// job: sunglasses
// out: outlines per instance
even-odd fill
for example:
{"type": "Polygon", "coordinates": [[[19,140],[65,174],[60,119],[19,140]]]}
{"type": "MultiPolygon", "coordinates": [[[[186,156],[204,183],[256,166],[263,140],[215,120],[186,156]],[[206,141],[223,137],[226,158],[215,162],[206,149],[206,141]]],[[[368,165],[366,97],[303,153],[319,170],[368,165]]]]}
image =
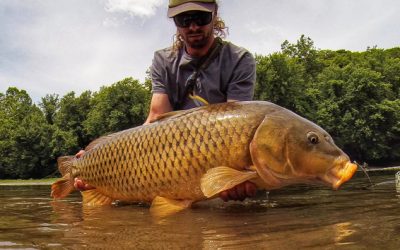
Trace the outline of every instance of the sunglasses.
{"type": "Polygon", "coordinates": [[[184,28],[188,28],[191,24],[193,22],[198,26],[202,26],[206,25],[210,23],[212,19],[212,12],[196,11],[198,12],[184,13],[180,14],[176,16],[173,18],[175,23],[177,27],[184,28]]]}

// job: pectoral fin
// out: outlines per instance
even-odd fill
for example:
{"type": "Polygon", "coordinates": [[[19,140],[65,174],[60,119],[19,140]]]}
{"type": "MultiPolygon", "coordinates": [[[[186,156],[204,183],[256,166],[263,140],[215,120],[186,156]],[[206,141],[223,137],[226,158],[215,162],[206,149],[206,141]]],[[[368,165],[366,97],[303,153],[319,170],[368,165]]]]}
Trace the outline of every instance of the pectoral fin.
{"type": "Polygon", "coordinates": [[[91,189],[93,190],[84,191],[82,192],[83,200],[83,204],[86,205],[90,206],[94,206],[111,205],[113,201],[113,199],[99,192],[95,189],[91,189]]]}
{"type": "Polygon", "coordinates": [[[207,171],[205,175],[201,179],[201,189],[204,195],[208,198],[213,196],[221,192],[229,189],[239,184],[252,179],[258,177],[257,172],[253,171],[241,171],[227,167],[222,166],[220,167],[213,168],[207,171]]]}
{"type": "Polygon", "coordinates": [[[190,207],[193,202],[192,200],[174,200],[158,196],[156,197],[155,197],[150,208],[150,211],[153,216],[161,218],[166,217],[170,215],[178,212],[190,207]]]}

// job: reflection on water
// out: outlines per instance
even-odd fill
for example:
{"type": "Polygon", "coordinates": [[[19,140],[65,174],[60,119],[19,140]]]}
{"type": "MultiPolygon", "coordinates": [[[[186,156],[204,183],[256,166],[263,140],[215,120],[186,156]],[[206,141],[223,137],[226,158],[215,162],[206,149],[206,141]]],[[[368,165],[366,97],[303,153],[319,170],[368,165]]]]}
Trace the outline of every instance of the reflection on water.
{"type": "Polygon", "coordinates": [[[246,249],[250,247],[260,249],[297,249],[301,248],[322,249],[400,249],[400,194],[396,190],[394,175],[375,175],[370,176],[377,185],[371,188],[366,188],[367,182],[365,177],[359,176],[348,182],[342,190],[336,192],[320,187],[297,186],[271,192],[268,197],[261,194],[258,198],[242,203],[224,203],[217,200],[199,203],[194,208],[161,220],[155,220],[150,216],[148,207],[137,205],[124,205],[109,207],[82,207],[80,194],[76,193],[61,201],[53,201],[49,196],[49,186],[0,186],[0,248],[14,249],[19,248],[31,249],[54,248],[114,248],[137,249],[162,248],[173,249],[182,248],[205,249],[246,249]]]}

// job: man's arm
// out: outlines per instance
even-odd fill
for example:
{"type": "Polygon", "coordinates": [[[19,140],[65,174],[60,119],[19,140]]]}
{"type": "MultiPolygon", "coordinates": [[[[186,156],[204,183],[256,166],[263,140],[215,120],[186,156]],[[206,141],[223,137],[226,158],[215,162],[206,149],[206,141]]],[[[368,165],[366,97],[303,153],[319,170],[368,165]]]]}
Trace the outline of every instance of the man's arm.
{"type": "Polygon", "coordinates": [[[156,119],[159,115],[169,112],[173,110],[171,105],[167,94],[161,93],[153,93],[151,101],[149,113],[147,118],[144,124],[148,124],[152,121],[156,119]]]}
{"type": "Polygon", "coordinates": [[[254,57],[247,51],[241,58],[235,67],[235,69],[230,77],[230,81],[228,85],[227,93],[226,93],[228,101],[236,100],[241,101],[249,101],[253,99],[254,91],[254,87],[256,80],[256,63],[254,57]]]}

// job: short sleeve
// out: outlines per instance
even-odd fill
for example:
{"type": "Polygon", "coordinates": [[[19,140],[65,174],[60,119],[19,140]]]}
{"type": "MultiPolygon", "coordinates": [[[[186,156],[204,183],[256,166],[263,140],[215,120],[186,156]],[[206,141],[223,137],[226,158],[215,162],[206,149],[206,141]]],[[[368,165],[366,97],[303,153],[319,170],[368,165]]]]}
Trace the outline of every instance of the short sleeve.
{"type": "Polygon", "coordinates": [[[152,64],[150,68],[150,72],[152,87],[152,93],[167,93],[167,88],[166,83],[167,85],[167,79],[166,68],[164,64],[164,58],[161,52],[163,51],[155,51],[153,59],[152,64]]]}
{"type": "Polygon", "coordinates": [[[256,79],[256,65],[255,60],[251,53],[246,51],[240,59],[234,69],[232,75],[228,84],[227,97],[228,100],[248,101],[253,99],[254,93],[254,87],[256,79]]]}

